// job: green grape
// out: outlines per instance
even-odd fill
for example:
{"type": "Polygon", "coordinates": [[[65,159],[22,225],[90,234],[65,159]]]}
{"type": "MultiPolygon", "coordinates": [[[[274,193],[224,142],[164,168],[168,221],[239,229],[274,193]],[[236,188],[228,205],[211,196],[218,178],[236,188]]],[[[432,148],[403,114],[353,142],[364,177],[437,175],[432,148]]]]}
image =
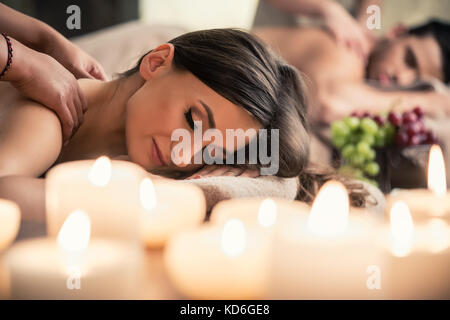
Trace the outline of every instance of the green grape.
{"type": "Polygon", "coordinates": [[[366,173],[371,176],[375,176],[379,173],[380,169],[378,164],[375,162],[369,162],[369,163],[365,165],[364,169],[365,173],[366,173]]]}
{"type": "Polygon", "coordinates": [[[340,149],[345,145],[347,141],[346,142],[346,137],[340,136],[337,136],[333,137],[333,143],[336,148],[340,149]]]}
{"type": "Polygon", "coordinates": [[[341,120],[340,120],[333,122],[331,126],[331,132],[333,137],[346,137],[350,134],[350,130],[348,126],[341,120]]]}
{"type": "Polygon", "coordinates": [[[362,141],[357,144],[356,149],[358,153],[366,158],[370,152],[371,148],[369,144],[367,142],[363,141],[362,141]]]}
{"type": "Polygon", "coordinates": [[[354,145],[348,144],[342,148],[341,154],[344,159],[349,160],[355,152],[355,148],[354,145]]]}
{"type": "Polygon", "coordinates": [[[375,135],[375,141],[374,145],[377,147],[381,147],[385,146],[386,140],[386,130],[383,125],[383,127],[379,129],[375,135]]]}
{"type": "Polygon", "coordinates": [[[358,179],[364,178],[364,175],[362,170],[358,169],[354,169],[353,172],[353,178],[358,179]]]}
{"type": "Polygon", "coordinates": [[[361,120],[361,129],[366,133],[374,135],[377,131],[378,130],[378,126],[376,122],[370,118],[365,118],[361,120]]]}
{"type": "Polygon", "coordinates": [[[354,168],[348,165],[344,165],[339,168],[339,172],[341,175],[348,176],[353,176],[354,168]]]}
{"type": "Polygon", "coordinates": [[[363,165],[365,161],[365,157],[363,155],[356,153],[358,154],[354,154],[349,160],[352,165],[357,167],[363,165]]]}
{"type": "Polygon", "coordinates": [[[361,141],[364,142],[365,142],[370,146],[374,145],[376,140],[376,137],[373,135],[365,133],[361,137],[361,141]]]}
{"type": "Polygon", "coordinates": [[[394,127],[391,123],[387,122],[383,127],[384,127],[385,133],[385,144],[383,145],[390,145],[392,142],[395,136],[396,130],[395,125],[394,127]]]}
{"type": "Polygon", "coordinates": [[[375,159],[376,155],[376,154],[375,150],[371,149],[370,148],[370,152],[366,155],[366,159],[370,161],[375,159]]]}
{"type": "Polygon", "coordinates": [[[356,117],[352,117],[351,115],[351,117],[347,117],[343,120],[344,122],[350,130],[354,131],[358,129],[360,124],[360,119],[356,117]]]}

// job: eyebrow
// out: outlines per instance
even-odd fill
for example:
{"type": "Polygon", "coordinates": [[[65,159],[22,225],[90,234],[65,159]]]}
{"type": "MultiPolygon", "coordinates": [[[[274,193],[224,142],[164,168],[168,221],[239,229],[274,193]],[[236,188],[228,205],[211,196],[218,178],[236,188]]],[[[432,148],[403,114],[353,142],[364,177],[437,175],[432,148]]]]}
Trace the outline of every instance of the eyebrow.
{"type": "Polygon", "coordinates": [[[199,101],[206,111],[208,118],[209,127],[212,128],[216,128],[216,126],[213,114],[210,107],[205,103],[201,100],[199,100],[199,101]]]}

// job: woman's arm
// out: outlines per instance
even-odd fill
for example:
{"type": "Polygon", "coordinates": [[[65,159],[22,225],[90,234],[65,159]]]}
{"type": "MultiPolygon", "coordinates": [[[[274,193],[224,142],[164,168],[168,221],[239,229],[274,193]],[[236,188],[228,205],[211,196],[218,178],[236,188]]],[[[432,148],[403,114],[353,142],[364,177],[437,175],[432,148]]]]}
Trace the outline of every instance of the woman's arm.
{"type": "Polygon", "coordinates": [[[0,177],[12,175],[18,175],[32,177],[38,177],[46,171],[56,160],[60,154],[62,143],[62,134],[60,122],[55,113],[36,102],[24,99],[20,99],[14,106],[9,106],[7,111],[0,117],[0,177]]]}
{"type": "Polygon", "coordinates": [[[0,198],[8,199],[17,203],[22,211],[22,220],[45,221],[45,180],[36,178],[45,172],[55,161],[59,155],[62,143],[62,135],[60,123],[57,117],[53,112],[39,104],[22,98],[16,105],[8,107],[6,112],[0,116],[0,198]]]}

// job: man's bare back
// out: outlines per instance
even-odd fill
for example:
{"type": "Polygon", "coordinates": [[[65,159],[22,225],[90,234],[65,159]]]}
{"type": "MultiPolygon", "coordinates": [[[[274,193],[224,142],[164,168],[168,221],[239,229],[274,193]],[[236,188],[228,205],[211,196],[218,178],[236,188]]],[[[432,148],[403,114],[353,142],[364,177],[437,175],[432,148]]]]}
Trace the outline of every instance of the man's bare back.
{"type": "Polygon", "coordinates": [[[264,28],[252,30],[257,35],[288,62],[303,72],[314,81],[319,78],[323,80],[327,78],[334,79],[338,78],[352,81],[362,81],[364,77],[364,63],[354,52],[345,47],[337,45],[334,39],[326,31],[319,28],[264,28]]]}
{"type": "Polygon", "coordinates": [[[310,81],[312,97],[316,103],[310,113],[313,119],[322,122],[330,122],[336,119],[347,115],[356,110],[362,110],[374,112],[388,111],[396,102],[398,110],[408,109],[418,104],[422,106],[430,116],[439,116],[450,114],[450,100],[448,94],[433,92],[384,91],[365,84],[365,63],[354,52],[343,46],[339,46],[327,32],[319,28],[309,27],[305,28],[263,28],[252,31],[289,63],[305,74],[310,81]]]}

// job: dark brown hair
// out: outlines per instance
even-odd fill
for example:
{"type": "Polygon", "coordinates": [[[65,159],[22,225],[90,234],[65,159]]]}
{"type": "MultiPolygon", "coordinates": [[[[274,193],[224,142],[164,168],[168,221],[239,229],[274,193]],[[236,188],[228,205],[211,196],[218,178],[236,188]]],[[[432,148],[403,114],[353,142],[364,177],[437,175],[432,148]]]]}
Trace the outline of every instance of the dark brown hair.
{"type": "MultiPolygon", "coordinates": [[[[302,201],[311,202],[319,187],[326,181],[332,178],[342,181],[348,188],[352,204],[359,206],[364,205],[364,199],[367,194],[361,184],[351,182],[335,174],[329,170],[314,170],[308,166],[309,162],[309,126],[307,118],[307,91],[302,77],[296,69],[274,54],[260,41],[254,36],[246,32],[235,29],[212,29],[187,33],[169,41],[175,48],[174,52],[173,65],[177,70],[190,72],[220,95],[249,112],[268,131],[267,135],[270,139],[270,129],[279,129],[279,169],[276,175],[282,177],[290,177],[299,176],[301,186],[297,198],[302,201]]],[[[138,71],[142,57],[136,66],[121,75],[128,76],[138,71]]],[[[255,168],[255,165],[245,164],[249,168],[255,168]]]]}

